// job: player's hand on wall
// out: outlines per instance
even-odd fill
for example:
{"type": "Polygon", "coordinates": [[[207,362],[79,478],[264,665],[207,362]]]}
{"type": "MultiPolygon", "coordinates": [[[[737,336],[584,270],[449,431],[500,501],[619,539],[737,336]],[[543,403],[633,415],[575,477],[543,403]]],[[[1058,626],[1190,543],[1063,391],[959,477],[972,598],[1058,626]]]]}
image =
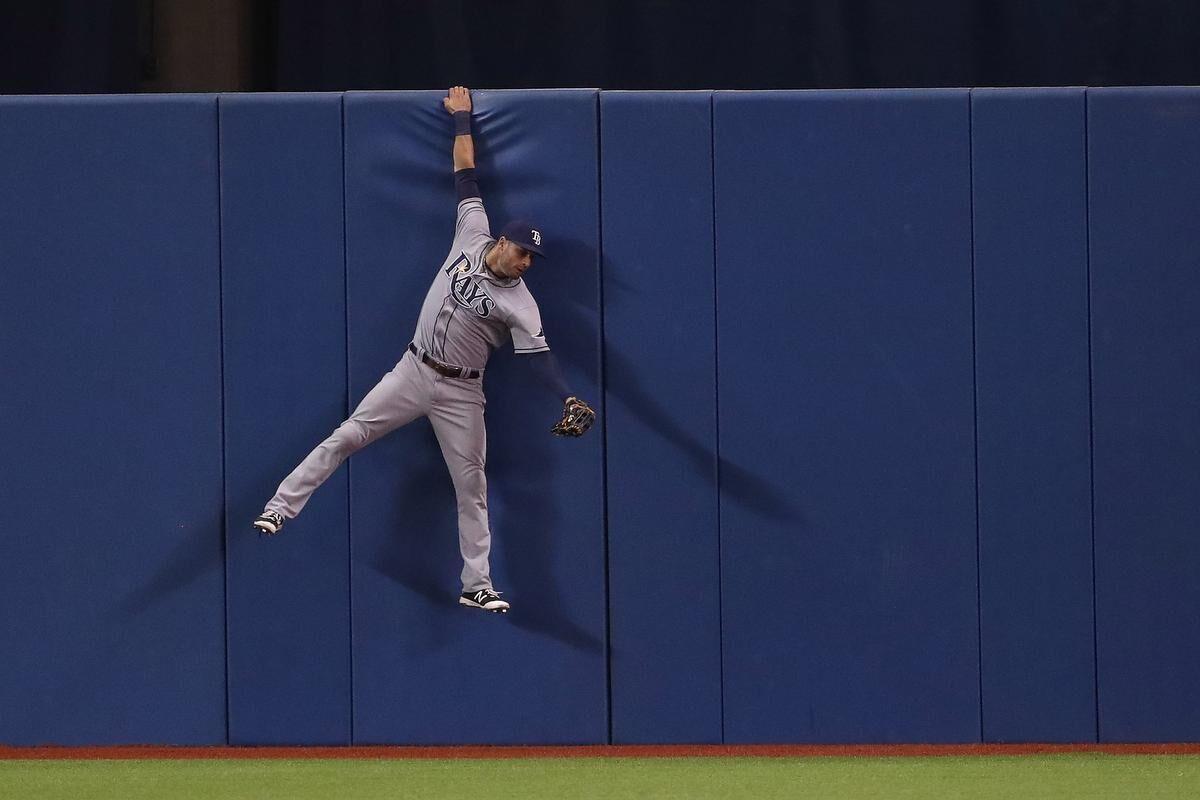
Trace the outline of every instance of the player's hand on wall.
{"type": "Polygon", "coordinates": [[[449,89],[447,97],[443,101],[444,106],[450,115],[460,111],[465,111],[470,112],[472,108],[470,93],[468,88],[461,86],[454,86],[449,89]]]}

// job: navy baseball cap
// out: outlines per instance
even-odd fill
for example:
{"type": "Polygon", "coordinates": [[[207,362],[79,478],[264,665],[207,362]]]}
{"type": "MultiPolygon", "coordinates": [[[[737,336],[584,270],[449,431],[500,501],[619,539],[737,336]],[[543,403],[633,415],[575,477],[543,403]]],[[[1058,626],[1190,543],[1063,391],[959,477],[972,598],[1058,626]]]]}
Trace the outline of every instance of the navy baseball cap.
{"type": "Polygon", "coordinates": [[[520,219],[509,222],[502,231],[503,237],[535,255],[544,257],[542,246],[543,238],[541,232],[529,220],[520,219]]]}

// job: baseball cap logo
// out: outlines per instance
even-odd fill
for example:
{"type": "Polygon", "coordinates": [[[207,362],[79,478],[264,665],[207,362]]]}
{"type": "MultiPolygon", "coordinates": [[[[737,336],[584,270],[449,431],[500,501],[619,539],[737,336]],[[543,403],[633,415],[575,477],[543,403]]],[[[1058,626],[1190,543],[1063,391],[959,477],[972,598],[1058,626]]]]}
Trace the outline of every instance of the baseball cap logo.
{"type": "Polygon", "coordinates": [[[533,227],[533,221],[526,219],[519,219],[509,222],[504,228],[502,236],[508,240],[525,249],[532,251],[534,255],[543,256],[541,248],[543,241],[541,231],[533,227]]]}

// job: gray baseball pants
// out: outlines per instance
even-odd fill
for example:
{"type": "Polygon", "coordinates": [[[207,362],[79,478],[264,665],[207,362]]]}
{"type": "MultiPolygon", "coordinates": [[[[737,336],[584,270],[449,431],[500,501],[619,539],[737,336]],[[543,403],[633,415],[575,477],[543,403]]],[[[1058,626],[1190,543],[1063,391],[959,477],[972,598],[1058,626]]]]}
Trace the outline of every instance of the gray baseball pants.
{"type": "Polygon", "coordinates": [[[430,419],[452,479],[457,499],[460,550],[464,563],[461,578],[464,591],[471,592],[491,587],[489,571],[490,535],[485,474],[486,438],[484,423],[484,396],[480,379],[445,378],[407,352],[398,364],[368,393],[350,417],[308,455],[282,483],[264,509],[277,512],[287,519],[296,518],[316,489],[351,455],[374,441],[423,415],[430,419]]]}

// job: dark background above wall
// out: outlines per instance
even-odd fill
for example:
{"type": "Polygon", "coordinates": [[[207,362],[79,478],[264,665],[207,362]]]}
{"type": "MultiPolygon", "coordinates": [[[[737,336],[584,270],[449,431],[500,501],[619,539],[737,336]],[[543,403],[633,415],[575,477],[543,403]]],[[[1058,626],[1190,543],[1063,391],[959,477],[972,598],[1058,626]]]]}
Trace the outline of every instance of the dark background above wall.
{"type": "Polygon", "coordinates": [[[0,15],[0,93],[45,93],[165,91],[325,91],[440,87],[456,83],[493,88],[568,87],[629,88],[827,88],[1094,85],[1172,85],[1200,83],[1200,4],[1183,0],[1086,0],[1033,3],[996,0],[926,0],[901,4],[890,0],[753,0],[741,3],[617,0],[601,3],[538,0],[409,2],[354,0],[216,0],[203,4],[161,0],[46,0],[6,4],[0,15]]]}

